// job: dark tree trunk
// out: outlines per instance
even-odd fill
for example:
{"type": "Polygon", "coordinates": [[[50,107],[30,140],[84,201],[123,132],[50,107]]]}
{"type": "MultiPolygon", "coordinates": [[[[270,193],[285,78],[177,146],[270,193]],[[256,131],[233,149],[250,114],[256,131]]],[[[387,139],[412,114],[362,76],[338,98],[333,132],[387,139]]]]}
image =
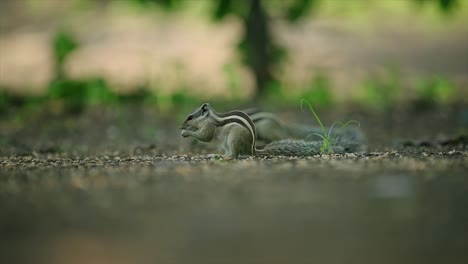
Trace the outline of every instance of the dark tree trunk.
{"type": "Polygon", "coordinates": [[[271,67],[272,61],[272,45],[267,16],[261,4],[261,0],[251,0],[250,5],[250,9],[245,24],[245,31],[246,33],[245,40],[248,63],[254,73],[256,84],[255,100],[261,97],[264,95],[268,85],[273,80],[270,67],[271,67]]]}

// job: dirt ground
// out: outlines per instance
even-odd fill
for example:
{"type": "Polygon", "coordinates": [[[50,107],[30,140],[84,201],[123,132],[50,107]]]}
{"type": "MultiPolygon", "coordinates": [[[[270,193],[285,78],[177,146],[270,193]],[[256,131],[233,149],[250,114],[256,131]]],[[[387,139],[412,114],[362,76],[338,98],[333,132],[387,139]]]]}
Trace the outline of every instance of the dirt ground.
{"type": "MultiPolygon", "coordinates": [[[[332,263],[468,263],[468,231],[468,150],[467,145],[468,107],[457,105],[416,110],[408,107],[382,111],[365,111],[354,108],[340,108],[322,114],[325,124],[338,120],[358,119],[368,138],[369,152],[362,154],[351,153],[288,158],[282,157],[252,158],[230,161],[209,159],[206,154],[215,151],[214,146],[195,145],[179,136],[178,126],[184,115],[174,120],[150,108],[95,108],[76,115],[57,115],[42,110],[23,118],[15,109],[0,116],[0,263],[332,263]]],[[[310,114],[283,109],[279,114],[289,121],[313,123],[310,114]]]]}

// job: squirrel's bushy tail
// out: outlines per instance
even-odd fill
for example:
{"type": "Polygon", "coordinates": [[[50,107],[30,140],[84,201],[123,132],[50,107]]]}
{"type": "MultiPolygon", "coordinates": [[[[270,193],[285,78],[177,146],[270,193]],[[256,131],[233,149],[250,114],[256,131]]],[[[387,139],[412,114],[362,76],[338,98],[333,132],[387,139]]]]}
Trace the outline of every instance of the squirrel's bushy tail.
{"type": "MultiPolygon", "coordinates": [[[[258,156],[259,155],[286,156],[307,156],[319,154],[321,153],[321,147],[324,141],[314,141],[292,140],[287,139],[273,142],[267,145],[262,149],[257,151],[258,156]]],[[[366,146],[362,143],[351,140],[344,138],[337,138],[332,144],[333,153],[361,152],[363,152],[366,150],[366,146]]]]}
{"type": "Polygon", "coordinates": [[[352,152],[363,153],[367,151],[367,147],[365,143],[364,144],[365,139],[364,137],[360,138],[352,137],[353,138],[345,137],[338,137],[333,141],[332,146],[334,153],[348,153],[352,152]]]}

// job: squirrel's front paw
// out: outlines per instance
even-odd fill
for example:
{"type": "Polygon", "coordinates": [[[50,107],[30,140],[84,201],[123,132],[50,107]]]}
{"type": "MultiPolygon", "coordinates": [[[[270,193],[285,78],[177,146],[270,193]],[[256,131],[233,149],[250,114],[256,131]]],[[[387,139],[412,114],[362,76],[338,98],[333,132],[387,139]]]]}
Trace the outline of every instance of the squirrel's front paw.
{"type": "Polygon", "coordinates": [[[189,131],[185,130],[182,130],[181,132],[181,136],[184,137],[184,138],[189,136],[189,131]]]}

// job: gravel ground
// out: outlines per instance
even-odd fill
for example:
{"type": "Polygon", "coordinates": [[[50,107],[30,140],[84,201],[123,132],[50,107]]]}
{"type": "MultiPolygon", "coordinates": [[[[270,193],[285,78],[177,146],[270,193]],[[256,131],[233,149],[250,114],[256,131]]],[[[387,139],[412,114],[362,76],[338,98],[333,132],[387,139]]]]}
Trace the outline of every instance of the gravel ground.
{"type": "Polygon", "coordinates": [[[55,117],[41,116],[19,122],[7,115],[2,118],[0,157],[0,263],[310,263],[466,263],[468,259],[468,176],[468,152],[466,136],[456,134],[466,124],[459,120],[460,107],[412,114],[398,117],[398,113],[381,116],[358,114],[364,130],[369,137],[369,152],[364,154],[320,155],[309,157],[280,157],[252,158],[229,161],[208,158],[205,154],[214,151],[210,146],[194,145],[181,139],[176,131],[177,124],[149,112],[125,113],[126,120],[117,119],[109,110],[85,112],[78,116],[55,117]],[[425,126],[423,121],[426,115],[433,118],[425,126]]]}

